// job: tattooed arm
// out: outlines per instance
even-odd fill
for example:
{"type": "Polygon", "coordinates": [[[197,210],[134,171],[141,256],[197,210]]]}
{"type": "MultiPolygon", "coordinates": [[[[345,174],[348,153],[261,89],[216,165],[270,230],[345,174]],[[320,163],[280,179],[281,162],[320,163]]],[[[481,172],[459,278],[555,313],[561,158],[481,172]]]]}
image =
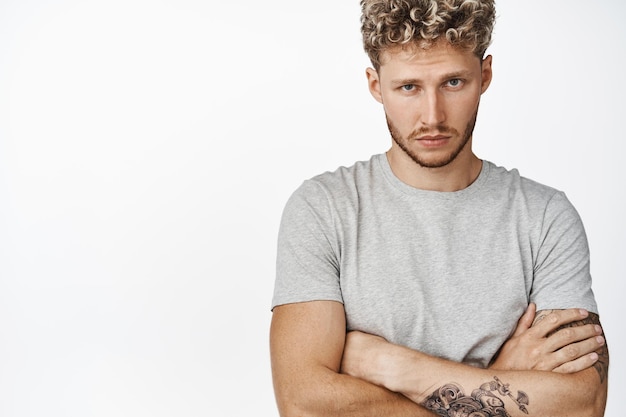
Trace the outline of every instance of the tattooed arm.
{"type": "MultiPolygon", "coordinates": [[[[591,360],[595,359],[593,366],[597,372],[601,382],[604,384],[608,377],[609,355],[607,346],[604,337],[598,335],[595,339],[599,345],[597,350],[589,356],[591,360]]],[[[601,334],[601,329],[599,317],[596,313],[588,313],[588,316],[580,320],[571,322],[564,324],[557,329],[554,333],[561,332],[571,334],[582,327],[591,325],[596,328],[597,333],[601,334]]],[[[536,318],[533,323],[533,327],[538,327],[545,322],[549,322],[561,310],[543,310],[538,312],[536,318]]],[[[566,369],[564,372],[568,372],[566,369]]]]}
{"type": "MultiPolygon", "coordinates": [[[[575,373],[567,373],[531,370],[480,369],[430,356],[401,346],[391,344],[378,337],[353,331],[348,336],[342,364],[342,371],[354,376],[403,394],[415,402],[443,416],[467,417],[472,416],[489,417],[493,416],[506,417],[525,416],[602,417],[606,403],[608,351],[604,345],[598,352],[598,358],[594,366],[575,373]]],[[[575,323],[578,326],[588,323],[600,324],[597,315],[590,314],[575,323]]],[[[539,326],[545,320],[552,321],[556,316],[544,311],[538,314],[535,326],[539,326]]]]}
{"type": "MultiPolygon", "coordinates": [[[[342,304],[333,302],[319,301],[281,306],[274,308],[271,333],[271,347],[272,367],[276,396],[281,416],[303,415],[310,416],[403,416],[418,417],[435,416],[436,414],[398,394],[366,381],[338,373],[346,339],[345,328],[345,315],[342,304]]],[[[522,318],[515,334],[520,337],[511,339],[525,343],[509,343],[508,348],[502,350],[498,365],[506,369],[524,368],[531,369],[533,364],[520,361],[511,361],[507,357],[533,358],[536,362],[549,364],[554,367],[570,360],[567,356],[550,359],[547,350],[537,349],[535,341],[524,337],[535,315],[532,308],[522,318]],[[526,354],[532,349],[536,349],[537,355],[526,354]]],[[[560,317],[555,324],[548,325],[551,319],[541,321],[539,338],[552,331],[559,325],[571,320],[572,310],[554,315],[560,317]]],[[[355,358],[358,350],[355,344],[346,345],[346,359],[355,358]]],[[[549,345],[561,348],[574,340],[562,339],[549,345]]],[[[588,334],[579,330],[576,339],[583,340],[588,334]]],[[[351,334],[349,340],[354,341],[355,334],[351,334]]]]}
{"type": "Polygon", "coordinates": [[[531,303],[525,313],[520,319],[513,335],[500,349],[490,366],[491,369],[506,370],[541,370],[568,373],[574,373],[588,368],[595,365],[602,372],[602,361],[606,352],[602,350],[605,342],[598,319],[589,318],[586,311],[577,309],[559,310],[545,310],[537,313],[535,304],[531,303]]]}

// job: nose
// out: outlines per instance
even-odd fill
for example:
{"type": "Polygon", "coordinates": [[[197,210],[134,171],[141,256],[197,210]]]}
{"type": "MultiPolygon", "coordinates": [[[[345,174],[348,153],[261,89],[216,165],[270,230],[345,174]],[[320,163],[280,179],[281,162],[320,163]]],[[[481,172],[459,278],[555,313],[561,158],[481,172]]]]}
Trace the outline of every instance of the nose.
{"type": "Polygon", "coordinates": [[[445,109],[445,104],[444,99],[439,91],[433,91],[424,95],[421,110],[421,121],[424,125],[433,127],[441,124],[446,120],[445,109]]]}

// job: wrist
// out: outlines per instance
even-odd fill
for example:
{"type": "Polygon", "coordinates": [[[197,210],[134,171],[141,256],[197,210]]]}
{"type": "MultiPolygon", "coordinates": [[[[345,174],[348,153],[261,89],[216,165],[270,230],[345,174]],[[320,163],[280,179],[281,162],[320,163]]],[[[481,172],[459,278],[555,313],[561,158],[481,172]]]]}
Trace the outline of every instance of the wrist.
{"type": "Polygon", "coordinates": [[[376,383],[394,392],[406,393],[408,388],[414,382],[410,380],[416,377],[415,369],[416,363],[415,351],[409,349],[401,346],[391,344],[387,344],[383,349],[378,349],[375,351],[372,359],[374,364],[373,368],[376,372],[375,378],[378,379],[376,383]]]}
{"type": "Polygon", "coordinates": [[[390,389],[388,382],[394,379],[390,373],[393,368],[393,361],[391,361],[390,351],[394,349],[395,346],[381,338],[375,337],[371,337],[368,341],[367,346],[363,351],[363,362],[361,365],[361,377],[371,383],[390,389]]]}
{"type": "Polygon", "coordinates": [[[391,391],[402,394],[410,399],[414,402],[421,404],[432,392],[436,387],[435,381],[441,370],[437,365],[441,363],[439,359],[415,350],[401,346],[391,344],[389,348],[377,353],[376,361],[379,372],[380,385],[391,391]]]}

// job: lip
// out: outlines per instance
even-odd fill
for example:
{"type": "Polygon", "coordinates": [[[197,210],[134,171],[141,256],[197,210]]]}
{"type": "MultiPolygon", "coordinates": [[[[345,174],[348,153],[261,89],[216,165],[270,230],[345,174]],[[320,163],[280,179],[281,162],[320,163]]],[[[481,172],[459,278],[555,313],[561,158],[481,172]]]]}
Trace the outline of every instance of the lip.
{"type": "Polygon", "coordinates": [[[427,136],[422,136],[417,138],[417,140],[429,141],[433,141],[440,140],[448,139],[450,136],[440,135],[431,136],[429,135],[425,135],[427,136]]]}
{"type": "Polygon", "coordinates": [[[451,136],[441,135],[428,135],[422,136],[417,138],[418,144],[419,142],[422,146],[429,147],[436,147],[445,146],[450,140],[451,136]]]}

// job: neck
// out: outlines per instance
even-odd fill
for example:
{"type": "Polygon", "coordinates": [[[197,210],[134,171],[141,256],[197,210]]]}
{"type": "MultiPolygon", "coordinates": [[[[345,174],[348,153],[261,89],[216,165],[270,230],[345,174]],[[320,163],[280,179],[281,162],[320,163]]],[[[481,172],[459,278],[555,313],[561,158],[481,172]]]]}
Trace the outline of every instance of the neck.
{"type": "Polygon", "coordinates": [[[394,143],[386,155],[392,171],[396,177],[406,184],[418,189],[431,191],[452,192],[464,189],[470,185],[476,180],[480,173],[482,168],[482,161],[471,150],[471,146],[467,146],[453,161],[443,167],[435,168],[428,168],[420,166],[414,161],[394,143]]]}

